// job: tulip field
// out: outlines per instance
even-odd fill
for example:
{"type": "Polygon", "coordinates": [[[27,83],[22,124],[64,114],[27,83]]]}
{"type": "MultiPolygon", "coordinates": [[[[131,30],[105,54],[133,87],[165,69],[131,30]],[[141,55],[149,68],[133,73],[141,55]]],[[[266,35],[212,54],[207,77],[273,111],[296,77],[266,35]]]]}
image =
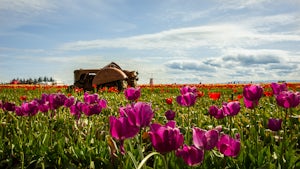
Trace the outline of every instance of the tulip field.
{"type": "Polygon", "coordinates": [[[66,86],[22,85],[0,85],[0,168],[76,168],[147,169],[151,168],[180,169],[194,168],[205,169],[219,168],[224,169],[259,169],[300,169],[300,83],[265,83],[261,84],[222,84],[150,85],[140,85],[135,88],[129,87],[123,91],[118,91],[114,88],[105,88],[88,92],[77,88],[71,90],[66,86]]]}

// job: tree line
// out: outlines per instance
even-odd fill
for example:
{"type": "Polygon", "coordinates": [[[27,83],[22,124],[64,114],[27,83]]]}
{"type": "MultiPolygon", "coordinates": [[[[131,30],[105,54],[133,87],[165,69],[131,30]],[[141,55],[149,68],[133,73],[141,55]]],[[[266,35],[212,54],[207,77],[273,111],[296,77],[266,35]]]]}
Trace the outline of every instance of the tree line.
{"type": "Polygon", "coordinates": [[[51,77],[48,77],[44,76],[46,77],[32,78],[26,78],[28,79],[22,78],[15,78],[10,81],[11,84],[33,84],[48,83],[52,83],[56,81],[51,77]]]}

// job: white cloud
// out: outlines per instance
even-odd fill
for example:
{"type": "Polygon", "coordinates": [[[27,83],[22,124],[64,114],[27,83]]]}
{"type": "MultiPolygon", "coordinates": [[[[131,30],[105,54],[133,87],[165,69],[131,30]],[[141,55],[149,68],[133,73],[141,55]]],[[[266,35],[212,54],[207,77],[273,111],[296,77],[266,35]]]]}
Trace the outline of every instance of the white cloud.
{"type": "Polygon", "coordinates": [[[235,24],[217,24],[213,25],[173,29],[152,34],[147,34],[135,36],[124,38],[106,39],[102,39],[89,41],[79,41],[68,43],[63,44],[60,48],[63,50],[86,50],[90,49],[113,48],[125,48],[134,50],[167,49],[165,50],[174,49],[188,49],[206,46],[212,48],[219,48],[219,49],[231,47],[233,46],[238,47],[248,47],[257,46],[263,44],[286,41],[291,41],[300,42],[300,35],[295,34],[263,33],[258,32],[251,28],[251,29],[235,24]]]}
{"type": "Polygon", "coordinates": [[[300,18],[298,13],[297,13],[291,12],[293,13],[282,13],[273,15],[261,16],[257,16],[248,18],[245,22],[244,20],[243,23],[252,27],[262,26],[266,28],[267,30],[274,27],[279,26],[293,24],[300,25],[300,23],[298,22],[300,18]]]}
{"type": "Polygon", "coordinates": [[[241,0],[243,1],[239,0],[229,0],[231,1],[225,0],[220,0],[222,1],[217,1],[219,2],[221,6],[218,8],[225,9],[236,9],[253,8],[261,8],[267,3],[271,1],[269,0],[241,0]]]}
{"type": "Polygon", "coordinates": [[[47,0],[13,0],[15,1],[7,0],[0,0],[1,6],[0,5],[0,10],[14,11],[14,12],[18,13],[29,14],[33,14],[34,11],[42,12],[43,11],[50,11],[54,6],[52,2],[47,0]]]}
{"type": "Polygon", "coordinates": [[[233,77],[239,79],[252,79],[276,78],[283,76],[290,78],[298,78],[300,70],[299,51],[300,31],[299,2],[291,0],[275,3],[269,0],[241,0],[196,2],[183,4],[178,1],[165,1],[146,6],[142,3],[130,4],[126,1],[99,1],[43,0],[0,0],[0,37],[0,58],[6,61],[1,61],[1,72],[5,72],[6,67],[11,66],[16,70],[23,65],[27,66],[27,73],[36,72],[35,64],[39,66],[39,73],[54,72],[57,78],[73,82],[72,71],[77,68],[99,68],[114,60],[124,69],[139,70],[141,83],[147,83],[152,75],[157,83],[184,82],[210,82],[227,81],[233,77]],[[65,69],[70,72],[62,74],[65,69]]]}
{"type": "Polygon", "coordinates": [[[174,69],[186,71],[197,71],[212,72],[216,72],[215,68],[209,65],[206,65],[199,61],[191,60],[173,60],[166,63],[165,62],[165,66],[166,66],[171,69],[174,69]]]}
{"type": "Polygon", "coordinates": [[[52,1],[44,0],[13,0],[15,1],[7,0],[0,0],[0,21],[2,26],[1,26],[0,30],[10,30],[29,23],[34,19],[42,15],[45,15],[45,13],[51,13],[55,10],[56,6],[55,5],[52,1]]]}

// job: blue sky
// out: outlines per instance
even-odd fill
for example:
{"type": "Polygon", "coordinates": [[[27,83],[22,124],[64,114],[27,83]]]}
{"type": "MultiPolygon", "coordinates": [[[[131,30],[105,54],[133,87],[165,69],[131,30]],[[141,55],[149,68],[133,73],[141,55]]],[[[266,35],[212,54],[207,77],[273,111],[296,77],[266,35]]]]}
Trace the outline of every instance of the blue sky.
{"type": "Polygon", "coordinates": [[[14,78],[37,78],[41,76],[48,76],[67,84],[73,84],[73,70],[81,68],[100,68],[113,61],[120,65],[123,69],[139,71],[140,84],[149,83],[150,77],[154,78],[154,83],[216,83],[232,81],[281,80],[300,80],[300,0],[212,0],[208,1],[182,0],[73,0],[0,0],[0,82],[8,82],[14,78]]]}

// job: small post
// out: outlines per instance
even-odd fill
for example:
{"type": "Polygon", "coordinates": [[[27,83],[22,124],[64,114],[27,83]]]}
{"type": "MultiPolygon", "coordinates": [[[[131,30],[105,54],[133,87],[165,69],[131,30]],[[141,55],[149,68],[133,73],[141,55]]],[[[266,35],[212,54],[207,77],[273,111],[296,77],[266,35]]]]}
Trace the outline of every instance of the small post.
{"type": "Polygon", "coordinates": [[[150,86],[153,86],[153,78],[150,78],[150,86]]]}

